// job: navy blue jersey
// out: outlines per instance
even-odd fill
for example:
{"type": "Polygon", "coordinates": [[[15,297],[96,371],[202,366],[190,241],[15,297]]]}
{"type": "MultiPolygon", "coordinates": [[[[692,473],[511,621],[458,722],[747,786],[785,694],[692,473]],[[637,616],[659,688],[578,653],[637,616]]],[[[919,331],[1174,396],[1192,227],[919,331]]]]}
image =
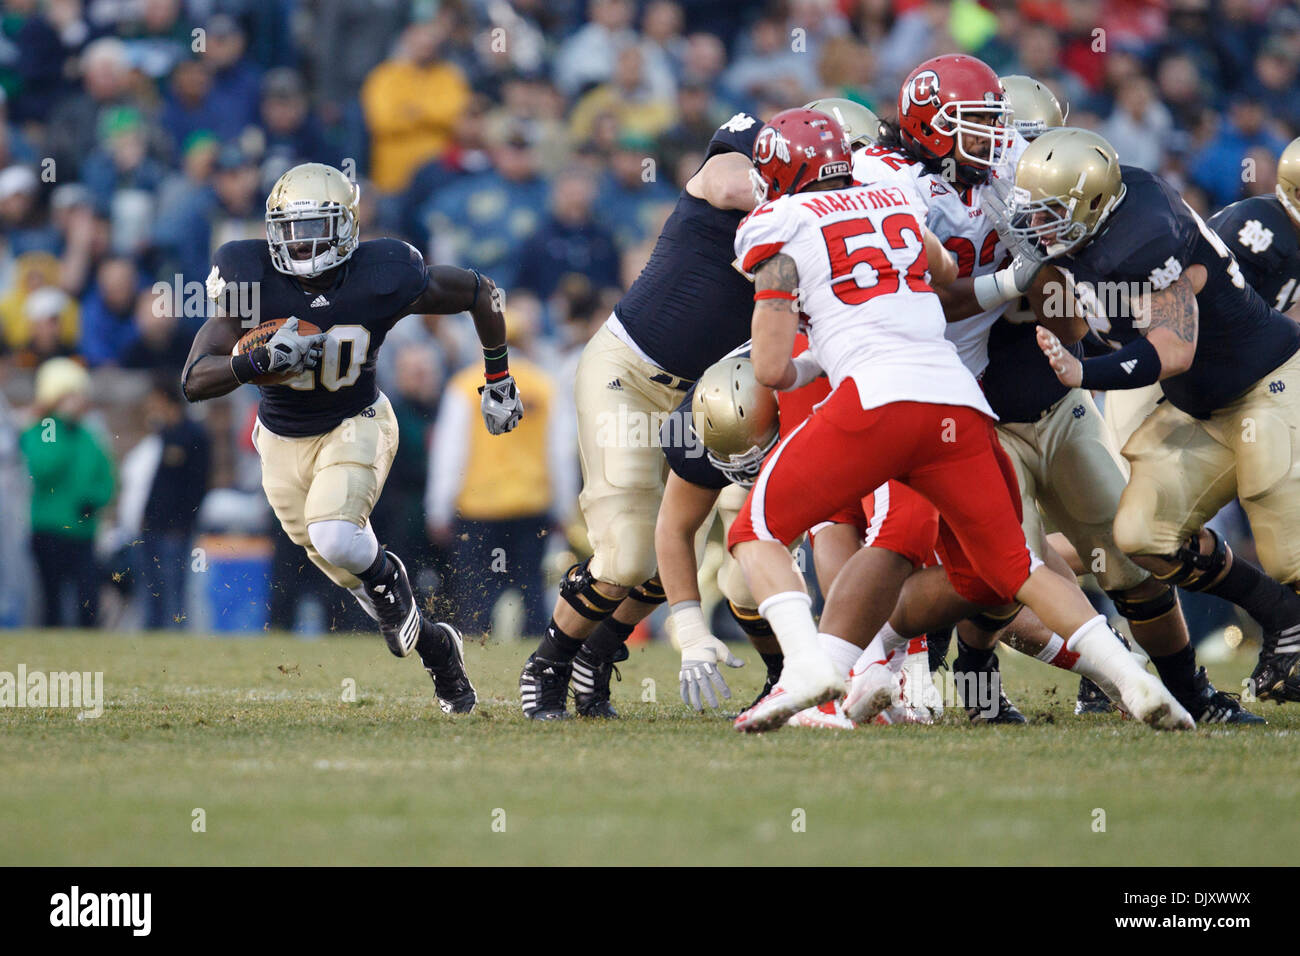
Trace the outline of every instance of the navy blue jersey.
{"type": "MultiPolygon", "coordinates": [[[[1060,400],[1069,390],[1057,377],[1037,343],[1037,326],[1034,322],[1014,323],[1000,317],[990,329],[988,343],[988,364],[979,379],[988,403],[1000,420],[1006,422],[1036,422],[1043,412],[1060,400]]],[[[1084,352],[1081,342],[1067,347],[1077,357],[1082,358],[1084,352]]]]}
{"type": "Polygon", "coordinates": [[[681,403],[660,429],[660,443],[671,470],[682,479],[692,484],[705,488],[721,490],[732,482],[710,462],[703,444],[696,435],[692,426],[692,404],[695,391],[693,385],[681,403]]]}
{"type": "MultiPolygon", "coordinates": [[[[648,263],[613,310],[634,343],[661,368],[681,378],[696,380],[708,366],[750,338],[753,285],[733,267],[735,232],[745,212],[719,209],[683,190],[655,245],[648,263]]],[[[749,158],[762,122],[746,113],[737,113],[715,133],[708,146],[708,156],[737,151],[749,158]]]]}
{"type": "Polygon", "coordinates": [[[1101,339],[1116,349],[1142,334],[1134,325],[1135,309],[1128,307],[1129,294],[1151,294],[1169,287],[1189,267],[1198,263],[1207,269],[1207,280],[1198,295],[1198,340],[1191,369],[1160,382],[1170,403],[1202,420],[1242,394],[1300,349],[1300,326],[1272,308],[1246,282],[1232,254],[1218,237],[1163,180],[1138,167],[1122,166],[1122,174],[1127,193],[1101,232],[1074,255],[1062,257],[1054,263],[1074,276],[1081,302],[1101,302],[1101,316],[1093,309],[1088,321],[1101,339]]]}
{"type": "Polygon", "coordinates": [[[1275,195],[1251,197],[1228,206],[1209,219],[1209,224],[1233,253],[1247,283],[1277,311],[1286,312],[1300,300],[1300,234],[1297,226],[1275,195]]]}
{"type": "Polygon", "coordinates": [[[265,240],[233,241],[220,246],[214,257],[214,268],[227,283],[258,283],[260,294],[258,322],[295,316],[331,333],[318,368],[305,371],[288,384],[260,387],[259,419],[273,432],[290,438],[323,434],[372,405],[379,396],[375,378],[375,358],[391,326],[407,313],[407,307],[423,292],[429,282],[423,259],[418,250],[399,240],[386,238],[361,242],[340,270],[332,288],[313,292],[273,267],[265,240]]]}

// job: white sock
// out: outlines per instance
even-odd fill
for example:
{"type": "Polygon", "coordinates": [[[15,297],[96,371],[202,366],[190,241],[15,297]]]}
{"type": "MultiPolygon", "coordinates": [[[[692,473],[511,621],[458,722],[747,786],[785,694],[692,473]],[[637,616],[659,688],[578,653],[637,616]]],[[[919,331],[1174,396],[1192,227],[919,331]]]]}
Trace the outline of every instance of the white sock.
{"type": "Polygon", "coordinates": [[[818,632],[817,639],[821,648],[831,660],[840,676],[846,678],[863,650],[850,642],[823,632],[818,632]]]}
{"type": "Polygon", "coordinates": [[[909,640],[901,635],[886,621],[868,646],[857,659],[853,667],[855,673],[861,673],[872,663],[884,661],[891,670],[896,673],[900,671],[906,659],[909,640]]]}
{"type": "Polygon", "coordinates": [[[1066,643],[1066,648],[1080,656],[1071,669],[1094,681],[1113,700],[1119,702],[1120,689],[1140,668],[1133,656],[1115,636],[1104,616],[1097,615],[1079,628],[1066,643]]]}
{"type": "Polygon", "coordinates": [[[801,591],[788,591],[776,594],[763,601],[757,609],[771,626],[785,656],[790,657],[805,655],[822,656],[817,637],[817,629],[811,614],[811,598],[801,591]]]}

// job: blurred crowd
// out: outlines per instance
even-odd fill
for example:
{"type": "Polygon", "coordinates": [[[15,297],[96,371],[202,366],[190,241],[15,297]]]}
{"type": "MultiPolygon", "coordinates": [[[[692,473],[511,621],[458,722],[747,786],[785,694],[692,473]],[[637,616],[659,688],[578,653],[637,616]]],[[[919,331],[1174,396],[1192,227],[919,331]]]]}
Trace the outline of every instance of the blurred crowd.
{"type": "Polygon", "coordinates": [[[478,442],[463,412],[478,356],[467,317],[412,316],[399,324],[379,358],[380,385],[398,406],[402,449],[375,519],[378,532],[429,572],[424,585],[486,627],[497,584],[460,589],[450,568],[502,548],[513,563],[497,582],[523,593],[524,628],[537,626],[544,554],[563,549],[577,494],[569,389],[576,353],[640,269],[683,183],[699,167],[712,132],[740,109],[764,116],[822,95],[846,96],[891,116],[900,81],[918,61],[942,52],[970,51],[1002,73],[1027,73],[1045,82],[1069,108],[1069,123],[1100,129],[1127,162],[1161,172],[1203,215],[1244,196],[1273,191],[1276,153],[1300,131],[1300,10],[1280,0],[414,0],[2,0],[0,20],[0,625],[121,622],[98,607],[116,592],[146,626],[196,626],[193,574],[210,556],[196,536],[247,533],[269,537],[273,583],[263,602],[273,626],[301,625],[301,597],[317,593],[331,626],[356,621],[279,532],[260,498],[256,458],[248,440],[255,390],[194,408],[178,399],[179,372],[202,313],[200,288],[221,242],[263,236],[263,201],[282,171],[304,160],[333,163],[361,182],[361,237],[401,236],[437,262],[474,266],[506,289],[514,373],[527,365],[528,430],[499,445],[478,442]],[[495,456],[528,464],[516,489],[484,491],[476,480],[495,456]],[[68,477],[57,504],[25,490],[40,475],[68,477]],[[52,455],[42,428],[77,435],[73,458],[52,455]],[[67,569],[78,554],[86,572],[67,569]]]}

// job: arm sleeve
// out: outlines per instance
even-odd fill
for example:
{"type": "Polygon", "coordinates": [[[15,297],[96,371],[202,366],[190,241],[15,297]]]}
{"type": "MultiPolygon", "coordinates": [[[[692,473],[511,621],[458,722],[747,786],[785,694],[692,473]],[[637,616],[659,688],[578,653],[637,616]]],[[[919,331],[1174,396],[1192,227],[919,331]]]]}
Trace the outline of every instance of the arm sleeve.
{"type": "Polygon", "coordinates": [[[461,392],[450,386],[444,394],[435,427],[434,439],[431,444],[425,504],[427,520],[436,526],[449,525],[455,514],[456,502],[463,486],[471,427],[472,411],[461,392]]]}
{"type": "Polygon", "coordinates": [[[792,239],[797,228],[797,220],[790,204],[777,200],[758,207],[743,220],[738,228],[735,241],[735,250],[739,267],[744,274],[751,277],[755,268],[764,261],[781,252],[788,241],[792,239]]]}

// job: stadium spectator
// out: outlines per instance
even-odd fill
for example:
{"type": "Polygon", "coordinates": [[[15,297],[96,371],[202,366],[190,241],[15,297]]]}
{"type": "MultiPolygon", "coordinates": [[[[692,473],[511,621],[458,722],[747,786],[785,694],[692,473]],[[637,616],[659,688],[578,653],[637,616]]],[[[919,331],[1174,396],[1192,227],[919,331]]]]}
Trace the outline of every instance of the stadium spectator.
{"type": "Polygon", "coordinates": [[[1163,145],[1173,126],[1172,116],[1155,96],[1153,84],[1142,76],[1129,79],[1119,91],[1115,110],[1099,130],[1122,156],[1127,164],[1138,166],[1153,172],[1159,172],[1164,150],[1163,145]]]}
{"type": "Polygon", "coordinates": [[[613,234],[618,248],[622,250],[644,239],[659,216],[657,207],[674,202],[676,190],[660,178],[670,175],[671,167],[660,170],[652,156],[654,140],[629,133],[623,133],[611,157],[608,170],[602,175],[595,206],[600,224],[613,234]]]}
{"type": "Polygon", "coordinates": [[[134,330],[133,339],[121,354],[120,363],[126,369],[171,373],[183,367],[193,338],[193,330],[183,326],[174,312],[170,295],[156,295],[151,289],[143,289],[135,295],[133,308],[134,330]]]}
{"type": "MultiPolygon", "coordinates": [[[[31,367],[29,350],[33,337],[28,304],[31,297],[44,290],[57,290],[60,270],[58,260],[45,252],[29,252],[17,258],[13,268],[13,279],[8,290],[0,299],[0,329],[3,333],[3,345],[23,367],[31,367]]],[[[59,349],[74,350],[79,341],[80,327],[79,309],[75,301],[66,297],[59,312],[58,333],[59,349]]]]}
{"type": "Polygon", "coordinates": [[[212,131],[224,139],[237,135],[247,127],[256,124],[261,70],[246,54],[247,40],[243,29],[233,17],[218,13],[208,21],[205,30],[206,48],[202,56],[212,72],[210,98],[221,125],[212,131]]]}
{"type": "Polygon", "coordinates": [[[113,256],[102,261],[98,267],[94,284],[82,301],[80,353],[92,367],[104,364],[121,364],[123,356],[139,335],[134,323],[135,300],[141,286],[141,278],[134,260],[124,256],[113,256]]]}
{"type": "Polygon", "coordinates": [[[198,510],[208,487],[211,443],[205,428],[188,418],[173,373],[156,373],[141,406],[149,434],[123,457],[121,469],[122,492],[119,504],[119,525],[135,533],[132,565],[136,599],[143,608],[143,625],[149,629],[179,629],[192,615],[186,601],[186,582],[193,564],[192,549],[198,510]]]}
{"type": "Polygon", "coordinates": [[[61,179],[66,180],[78,178],[82,161],[94,149],[104,112],[114,107],[136,105],[132,88],[133,76],[127,46],[115,36],[103,36],[86,46],[79,56],[82,81],[69,95],[63,97],[47,119],[47,148],[61,179]]]}
{"type": "Polygon", "coordinates": [[[555,412],[556,385],[550,375],[529,357],[533,335],[542,311],[537,301],[516,293],[508,307],[507,327],[510,332],[511,371],[522,393],[531,396],[526,415],[515,430],[495,439],[475,424],[481,371],[471,366],[453,376],[441,401],[429,463],[429,480],[425,505],[431,539],[455,553],[451,595],[464,630],[483,631],[490,627],[493,607],[506,589],[515,588],[523,594],[524,634],[540,633],[547,621],[541,565],[558,500],[567,501],[576,496],[576,488],[565,480],[569,470],[565,427],[555,412]]]}
{"type": "Polygon", "coordinates": [[[514,286],[519,289],[530,291],[545,302],[566,274],[575,273],[587,276],[595,285],[618,284],[618,260],[612,235],[594,220],[595,187],[581,167],[562,172],[556,179],[551,194],[549,215],[537,230],[514,254],[519,267],[514,286]]]}
{"type": "Polygon", "coordinates": [[[451,26],[449,17],[440,15],[430,21],[413,23],[402,34],[393,57],[376,67],[367,77],[360,94],[371,139],[371,177],[378,189],[392,194],[406,188],[417,169],[446,151],[458,118],[470,101],[470,89],[460,69],[439,57],[451,26]]]}
{"type": "Polygon", "coordinates": [[[560,46],[553,59],[555,83],[567,97],[575,97],[592,87],[608,82],[614,75],[616,58],[624,49],[636,45],[639,39],[632,25],[635,7],[631,0],[591,0],[588,4],[588,22],[560,46]]]}
{"type": "Polygon", "coordinates": [[[323,136],[321,124],[311,112],[301,77],[296,71],[288,67],[279,67],[268,72],[262,81],[260,113],[261,126],[266,138],[265,156],[267,161],[279,168],[286,168],[304,162],[320,162],[336,165],[342,160],[323,136]]]}
{"type": "Polygon", "coordinates": [[[1235,201],[1244,196],[1243,160],[1250,149],[1260,147],[1277,156],[1287,143],[1268,126],[1270,118],[1263,104],[1247,96],[1238,96],[1231,102],[1227,122],[1222,125],[1216,137],[1192,159],[1189,170],[1192,181],[1207,192],[1216,208],[1235,201]]]}
{"type": "Polygon", "coordinates": [[[617,56],[614,72],[609,82],[597,86],[582,96],[574,106],[570,119],[570,128],[574,141],[580,143],[596,138],[595,129],[602,117],[613,117],[617,129],[650,137],[660,133],[671,125],[674,119],[673,101],[674,87],[667,90],[658,89],[647,77],[645,53],[639,46],[627,46],[617,56]]]}
{"type": "Polygon", "coordinates": [[[31,545],[41,583],[43,605],[42,622],[46,627],[95,626],[98,610],[98,569],[93,544],[98,525],[98,515],[114,494],[113,464],[102,441],[81,421],[88,407],[89,378],[84,368],[70,358],[53,358],[37,370],[32,423],[21,433],[20,444],[32,484],[31,509],[31,545]],[[65,599],[69,590],[73,592],[72,608],[65,599]]]}

